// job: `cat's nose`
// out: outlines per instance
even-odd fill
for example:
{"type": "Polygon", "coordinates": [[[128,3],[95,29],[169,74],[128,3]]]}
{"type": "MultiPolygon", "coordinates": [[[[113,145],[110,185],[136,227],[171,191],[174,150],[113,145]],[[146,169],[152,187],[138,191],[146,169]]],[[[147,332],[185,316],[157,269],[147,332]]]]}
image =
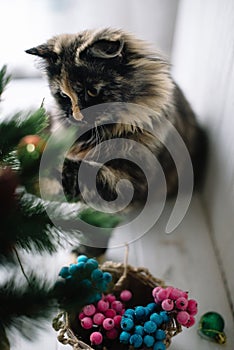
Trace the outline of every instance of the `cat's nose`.
{"type": "Polygon", "coordinates": [[[79,121],[83,119],[83,117],[82,113],[81,113],[79,108],[78,105],[74,105],[76,106],[72,106],[72,114],[74,118],[74,119],[79,120],[79,121]]]}

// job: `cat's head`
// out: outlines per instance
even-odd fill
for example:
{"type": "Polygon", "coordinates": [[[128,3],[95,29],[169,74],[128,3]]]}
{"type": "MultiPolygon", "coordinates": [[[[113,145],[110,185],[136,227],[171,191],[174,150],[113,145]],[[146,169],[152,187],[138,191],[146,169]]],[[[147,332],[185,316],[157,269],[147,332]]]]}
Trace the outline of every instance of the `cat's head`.
{"type": "Polygon", "coordinates": [[[25,52],[41,57],[44,61],[44,65],[47,75],[52,95],[54,96],[60,109],[65,117],[73,116],[76,120],[81,120],[83,117],[80,111],[83,109],[93,105],[109,102],[128,102],[142,104],[151,107],[150,103],[160,110],[167,102],[171,89],[171,80],[169,76],[168,64],[162,57],[157,54],[155,58],[149,52],[143,42],[135,38],[131,35],[120,30],[106,29],[101,30],[89,30],[75,34],[62,34],[49,39],[46,43],[30,49],[25,52]]]}

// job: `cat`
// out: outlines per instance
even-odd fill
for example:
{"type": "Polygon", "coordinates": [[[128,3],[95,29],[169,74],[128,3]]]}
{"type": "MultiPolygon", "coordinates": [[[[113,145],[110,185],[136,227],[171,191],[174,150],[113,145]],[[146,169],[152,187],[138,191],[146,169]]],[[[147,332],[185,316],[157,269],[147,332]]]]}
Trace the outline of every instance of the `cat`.
{"type": "MultiPolygon", "coordinates": [[[[195,183],[199,182],[204,165],[204,157],[206,153],[206,134],[199,124],[191,107],[181,90],[172,77],[170,62],[160,53],[149,49],[147,43],[124,30],[107,28],[98,30],[87,30],[74,34],[61,34],[53,37],[45,43],[29,49],[27,53],[38,56],[43,59],[43,67],[47,76],[51,92],[57,102],[60,118],[69,121],[72,116],[81,128],[87,123],[91,129],[84,133],[73,145],[64,162],[63,175],[63,186],[68,200],[82,200],[80,193],[80,184],[91,202],[98,202],[97,194],[90,185],[87,178],[81,179],[82,183],[78,183],[78,173],[81,162],[85,162],[87,166],[87,173],[92,172],[96,167],[100,167],[96,181],[97,189],[102,198],[108,202],[115,200],[118,196],[123,197],[126,189],[123,185],[122,192],[117,192],[116,185],[120,179],[127,178],[134,185],[134,193],[130,206],[147,201],[148,184],[147,180],[152,181],[158,176],[153,169],[149,179],[145,176],[144,171],[129,159],[115,158],[115,149],[105,148],[104,152],[113,154],[113,159],[100,166],[98,158],[98,152],[93,152],[86,158],[87,152],[102,141],[122,138],[126,140],[132,140],[144,146],[157,156],[165,175],[167,186],[167,197],[176,194],[178,187],[178,174],[173,160],[162,139],[170,138],[170,126],[162,121],[169,121],[177,130],[181,136],[190,155],[193,166],[195,183]],[[86,117],[82,110],[92,106],[108,103],[121,103],[138,105],[146,108],[146,112],[132,113],[122,107],[116,112],[118,123],[111,123],[111,111],[108,115],[109,123],[104,125],[104,116],[86,117]],[[158,137],[159,132],[162,136],[161,142],[158,137]]],[[[151,163],[146,153],[143,152],[142,157],[145,167],[150,169],[151,163]]],[[[127,155],[134,152],[126,142],[123,146],[127,155]]],[[[179,167],[183,168],[183,159],[180,159],[179,167]]],[[[155,191],[160,190],[155,187],[155,191]]]]}

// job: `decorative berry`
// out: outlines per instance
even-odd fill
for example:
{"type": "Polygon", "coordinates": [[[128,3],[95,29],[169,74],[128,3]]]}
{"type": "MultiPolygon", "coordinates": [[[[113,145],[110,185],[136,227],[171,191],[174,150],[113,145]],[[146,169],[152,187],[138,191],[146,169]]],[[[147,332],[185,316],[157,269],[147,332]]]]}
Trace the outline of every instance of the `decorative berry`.
{"type": "Polygon", "coordinates": [[[188,312],[184,311],[179,311],[176,317],[178,322],[182,325],[185,326],[186,326],[186,325],[188,322],[190,318],[190,316],[188,312]]]}
{"type": "Polygon", "coordinates": [[[108,308],[109,310],[109,302],[102,299],[103,300],[99,300],[97,304],[97,307],[100,312],[104,312],[105,314],[105,310],[106,312],[108,308]]]}
{"type": "Polygon", "coordinates": [[[68,278],[66,277],[70,276],[69,268],[64,266],[65,267],[62,267],[59,273],[59,277],[60,276],[63,278],[68,278]]]}
{"type": "Polygon", "coordinates": [[[181,296],[185,298],[186,299],[188,299],[188,292],[186,291],[182,291],[181,296]]]}
{"type": "Polygon", "coordinates": [[[160,302],[164,300],[169,298],[170,290],[168,289],[163,289],[163,288],[157,292],[156,295],[156,299],[160,302]]]}
{"type": "MultiPolygon", "coordinates": [[[[84,279],[80,281],[80,286],[88,290],[91,288],[92,288],[92,284],[90,280],[88,279],[84,279]]],[[[101,298],[99,294],[99,299],[101,298]]],[[[96,295],[97,295],[97,293],[93,294],[96,295]]],[[[95,299],[94,300],[95,302],[95,299]]]]}
{"type": "Polygon", "coordinates": [[[119,313],[122,311],[123,307],[123,305],[120,301],[116,300],[111,303],[111,308],[115,310],[119,313]]]}
{"type": "Polygon", "coordinates": [[[93,322],[91,318],[89,317],[86,317],[82,318],[81,322],[81,326],[85,329],[91,329],[93,326],[93,322]]]}
{"type": "Polygon", "coordinates": [[[180,297],[175,301],[175,305],[178,310],[186,310],[186,309],[188,305],[188,301],[187,299],[183,297],[180,297]]]}
{"type": "Polygon", "coordinates": [[[169,299],[165,299],[165,301],[164,299],[161,305],[163,310],[167,311],[171,311],[174,307],[174,303],[173,300],[169,299]]]}
{"type": "Polygon", "coordinates": [[[119,338],[121,343],[126,344],[127,344],[129,343],[130,335],[131,337],[130,333],[129,333],[126,331],[122,331],[119,338]]]}
{"type": "Polygon", "coordinates": [[[78,318],[79,316],[79,320],[81,320],[85,317],[87,316],[82,312],[80,312],[78,318]]]}
{"type": "Polygon", "coordinates": [[[190,310],[196,308],[197,308],[197,301],[193,299],[189,299],[188,302],[188,310],[190,310]]]}
{"type": "Polygon", "coordinates": [[[114,319],[115,326],[116,328],[120,328],[120,325],[122,317],[121,315],[116,315],[115,317],[114,315],[113,321],[114,319]]]}
{"type": "Polygon", "coordinates": [[[146,307],[148,306],[144,307],[145,311],[145,320],[149,319],[150,316],[152,312],[151,312],[149,308],[146,307]]]}
{"type": "Polygon", "coordinates": [[[164,321],[163,316],[157,313],[153,313],[152,315],[151,313],[150,320],[152,321],[158,326],[160,326],[163,322],[164,321]]]}
{"type": "Polygon", "coordinates": [[[194,317],[190,315],[190,317],[188,321],[188,322],[184,325],[188,328],[192,327],[195,323],[195,318],[194,317]]]}
{"type": "Polygon", "coordinates": [[[143,343],[147,346],[145,347],[152,347],[155,341],[154,337],[150,335],[145,335],[143,339],[143,343]]]}
{"type": "Polygon", "coordinates": [[[77,264],[71,264],[69,267],[69,273],[72,275],[74,275],[79,272],[79,269],[77,268],[77,264]]]}
{"type": "Polygon", "coordinates": [[[85,265],[84,261],[80,261],[82,262],[78,262],[76,265],[79,272],[82,273],[84,271],[85,265]]]}
{"type": "Polygon", "coordinates": [[[156,310],[157,306],[157,304],[155,303],[150,303],[146,306],[147,308],[150,312],[150,314],[156,310]]]}
{"type": "Polygon", "coordinates": [[[173,300],[177,300],[179,297],[183,296],[183,293],[180,289],[176,288],[172,288],[169,294],[169,298],[173,300]]]}
{"type": "Polygon", "coordinates": [[[94,293],[96,294],[93,294],[88,298],[87,302],[90,303],[96,303],[100,300],[102,296],[101,293],[94,293]]]}
{"type": "Polygon", "coordinates": [[[154,288],[152,292],[152,295],[155,299],[157,294],[162,288],[161,286],[160,286],[158,286],[154,288]]]}
{"type": "Polygon", "coordinates": [[[108,283],[110,283],[112,280],[112,275],[108,272],[104,272],[103,275],[103,279],[108,283]]]}
{"type": "Polygon", "coordinates": [[[155,333],[155,339],[158,340],[164,340],[166,338],[166,334],[164,330],[160,329],[157,329],[155,333]]]}
{"type": "Polygon", "coordinates": [[[123,315],[122,313],[122,318],[131,319],[134,323],[135,319],[135,316],[127,313],[125,311],[123,315]]]}
{"type": "Polygon", "coordinates": [[[91,274],[91,279],[96,282],[102,280],[103,276],[103,272],[99,269],[94,269],[91,274]]]}
{"type": "Polygon", "coordinates": [[[104,300],[109,302],[110,304],[117,299],[116,298],[113,294],[109,294],[105,296],[104,300]]]}
{"type": "Polygon", "coordinates": [[[99,312],[93,315],[93,323],[97,325],[102,325],[103,321],[104,321],[105,317],[102,313],[99,312]]]}
{"type": "Polygon", "coordinates": [[[116,315],[116,311],[113,309],[107,309],[105,312],[105,317],[112,318],[114,318],[116,315]]]}
{"type": "Polygon", "coordinates": [[[190,313],[189,314],[192,316],[194,316],[198,313],[198,309],[193,309],[192,311],[187,309],[186,311],[190,313]]]}
{"type": "Polygon", "coordinates": [[[145,316],[145,308],[142,306],[137,306],[135,309],[135,316],[137,320],[143,320],[145,316]]]}
{"type": "Polygon", "coordinates": [[[167,312],[165,311],[161,311],[160,314],[160,316],[162,316],[164,322],[167,322],[165,323],[169,322],[170,319],[167,312]]]}
{"type": "Polygon", "coordinates": [[[102,278],[101,280],[95,282],[95,285],[98,289],[103,291],[104,292],[107,290],[108,286],[109,283],[102,278]]]}
{"type": "Polygon", "coordinates": [[[130,336],[129,342],[132,346],[133,345],[134,348],[140,348],[143,342],[142,336],[141,336],[138,334],[134,334],[130,336]]]}
{"type": "Polygon", "coordinates": [[[134,325],[134,323],[132,319],[130,318],[122,317],[121,324],[121,328],[126,331],[129,331],[133,329],[134,325]]]}
{"type": "Polygon", "coordinates": [[[111,330],[106,331],[106,336],[108,339],[112,339],[112,340],[117,338],[119,334],[117,329],[116,328],[112,328],[111,330]]]}
{"type": "Polygon", "coordinates": [[[165,344],[162,342],[160,341],[158,341],[154,344],[153,349],[154,350],[165,350],[166,348],[165,344]]]}
{"type": "Polygon", "coordinates": [[[124,314],[124,316],[131,316],[133,319],[135,317],[135,313],[134,309],[127,309],[124,314]]]}
{"type": "Polygon", "coordinates": [[[113,319],[111,318],[106,318],[105,320],[104,318],[102,325],[105,330],[112,330],[110,329],[114,328],[115,324],[113,319]]]}
{"type": "Polygon", "coordinates": [[[83,309],[83,313],[87,316],[91,316],[95,314],[96,309],[94,305],[92,304],[88,304],[90,305],[86,305],[83,309]]]}
{"type": "Polygon", "coordinates": [[[149,334],[151,334],[155,332],[157,328],[156,324],[152,321],[146,321],[144,324],[144,331],[149,334]]]}
{"type": "Polygon", "coordinates": [[[120,299],[125,302],[129,301],[130,299],[131,301],[132,295],[131,291],[127,290],[123,290],[120,294],[120,299]]]}
{"type": "Polygon", "coordinates": [[[91,332],[90,339],[91,345],[100,345],[102,343],[103,339],[103,335],[99,332],[93,332],[92,334],[91,332]]]}
{"type": "Polygon", "coordinates": [[[143,336],[145,332],[144,331],[144,327],[141,325],[136,325],[135,328],[134,332],[135,330],[135,334],[139,334],[139,335],[143,336]]]}
{"type": "Polygon", "coordinates": [[[98,268],[98,263],[96,259],[90,258],[86,261],[85,269],[86,267],[86,270],[91,272],[92,271],[98,268]]]}
{"type": "Polygon", "coordinates": [[[191,315],[193,316],[196,315],[198,310],[197,309],[197,304],[196,300],[192,299],[189,299],[188,302],[187,310],[190,314],[191,315]]]}
{"type": "Polygon", "coordinates": [[[87,262],[88,258],[86,255],[79,255],[77,258],[77,262],[79,263],[80,262],[85,262],[83,263],[87,262]]]}

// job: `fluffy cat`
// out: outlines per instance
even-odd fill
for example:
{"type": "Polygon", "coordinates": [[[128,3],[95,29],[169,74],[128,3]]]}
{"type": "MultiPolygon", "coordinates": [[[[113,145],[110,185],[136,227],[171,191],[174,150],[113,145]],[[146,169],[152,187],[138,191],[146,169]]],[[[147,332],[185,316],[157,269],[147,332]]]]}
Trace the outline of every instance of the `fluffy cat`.
{"type": "MultiPolygon", "coordinates": [[[[154,154],[160,162],[166,178],[168,196],[176,193],[178,184],[178,177],[176,167],[170,154],[158,137],[158,132],[165,139],[170,137],[170,129],[165,121],[172,123],[181,136],[189,152],[193,165],[195,181],[199,178],[199,174],[202,170],[205,152],[205,134],[197,122],[194,114],[184,95],[171,76],[169,63],[159,52],[151,52],[145,43],[125,31],[107,28],[99,30],[89,30],[74,34],[64,34],[55,36],[43,44],[29,49],[27,53],[42,57],[51,92],[57,103],[60,117],[68,122],[72,116],[77,121],[79,128],[89,125],[91,129],[84,133],[72,147],[64,163],[63,176],[63,184],[64,190],[70,201],[80,199],[80,184],[90,200],[98,203],[97,195],[86,177],[80,180],[83,182],[78,184],[78,173],[80,165],[89,150],[102,141],[122,138],[135,141],[144,146],[154,154]],[[119,123],[102,124],[106,117],[102,116],[86,117],[82,110],[88,107],[111,102],[118,102],[129,103],[149,108],[151,112],[137,112],[133,114],[127,110],[121,109],[116,112],[119,123]]],[[[116,183],[123,178],[130,180],[135,190],[131,204],[143,202],[147,199],[148,186],[147,181],[154,181],[157,177],[157,173],[153,168],[150,177],[146,180],[144,171],[127,159],[115,158],[116,150],[107,147],[103,152],[114,154],[113,159],[100,166],[99,155],[94,149],[84,161],[87,166],[87,174],[97,167],[100,167],[96,181],[98,192],[107,201],[112,201],[118,196],[124,196],[126,190],[123,186],[121,193],[116,193],[116,183]]],[[[147,156],[147,152],[142,151],[141,157],[146,168],[150,170],[151,162],[147,156]]],[[[125,152],[127,156],[135,151],[126,142],[122,147],[126,147],[125,152]]],[[[177,165],[183,170],[183,158],[177,165]]],[[[107,116],[111,122],[111,111],[107,116]]],[[[155,191],[161,191],[156,185],[155,191]]]]}

